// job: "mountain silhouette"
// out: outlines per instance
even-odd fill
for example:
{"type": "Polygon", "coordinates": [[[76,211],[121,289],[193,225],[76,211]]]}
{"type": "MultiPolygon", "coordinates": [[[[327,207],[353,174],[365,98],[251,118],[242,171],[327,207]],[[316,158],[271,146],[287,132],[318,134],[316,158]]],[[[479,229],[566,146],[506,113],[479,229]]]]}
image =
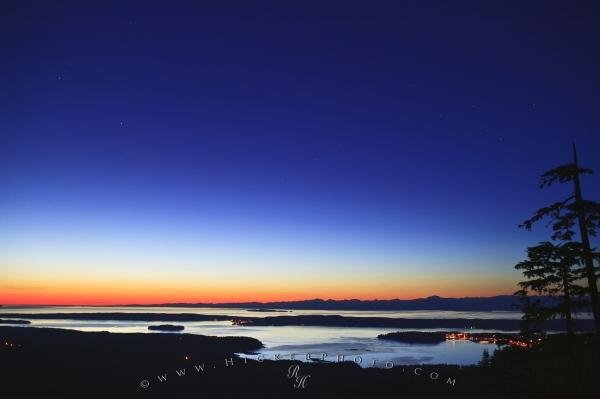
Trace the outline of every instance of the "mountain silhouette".
{"type": "MultiPolygon", "coordinates": [[[[147,305],[132,304],[127,306],[153,306],[231,308],[273,309],[312,310],[363,310],[378,311],[425,310],[463,311],[515,311],[520,310],[519,299],[512,295],[504,295],[485,297],[447,298],[434,295],[428,297],[405,300],[400,299],[382,300],[363,300],[355,299],[341,300],[323,299],[317,298],[308,300],[294,301],[262,302],[205,303],[170,303],[147,305]]],[[[544,301],[553,301],[553,299],[544,297],[544,301]]]]}

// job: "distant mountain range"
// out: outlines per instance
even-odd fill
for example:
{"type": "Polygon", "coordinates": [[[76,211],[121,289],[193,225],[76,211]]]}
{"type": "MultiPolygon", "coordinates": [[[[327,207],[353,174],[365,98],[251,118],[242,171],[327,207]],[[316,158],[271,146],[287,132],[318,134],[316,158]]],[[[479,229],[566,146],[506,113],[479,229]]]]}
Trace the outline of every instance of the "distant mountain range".
{"type": "Polygon", "coordinates": [[[399,299],[385,300],[364,300],[352,299],[346,300],[316,299],[297,301],[269,302],[211,303],[170,303],[150,305],[127,305],[132,306],[184,307],[191,308],[197,307],[226,308],[278,309],[305,310],[361,310],[365,311],[404,310],[434,310],[457,311],[511,311],[520,310],[519,298],[511,295],[503,295],[488,297],[445,298],[436,295],[423,298],[404,300],[399,299]]]}

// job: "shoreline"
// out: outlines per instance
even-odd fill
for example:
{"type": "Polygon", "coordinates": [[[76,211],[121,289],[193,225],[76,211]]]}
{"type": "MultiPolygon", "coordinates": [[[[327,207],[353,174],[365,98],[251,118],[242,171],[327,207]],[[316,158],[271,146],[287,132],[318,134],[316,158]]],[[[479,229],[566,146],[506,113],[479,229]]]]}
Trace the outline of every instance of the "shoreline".
{"type": "MultiPolygon", "coordinates": [[[[86,332],[55,328],[0,327],[0,373],[5,391],[17,393],[21,396],[100,397],[104,396],[157,398],[174,397],[263,398],[300,397],[321,398],[363,398],[436,397],[466,399],[485,397],[496,391],[498,397],[527,398],[537,396],[550,398],[571,397],[571,386],[561,386],[562,377],[571,369],[565,349],[565,334],[552,336],[533,354],[527,349],[516,347],[504,348],[493,354],[494,361],[483,365],[419,364],[362,368],[352,360],[337,362],[301,362],[284,359],[246,360],[235,354],[258,350],[264,347],[259,340],[246,337],[220,337],[186,334],[86,332]],[[309,376],[308,384],[300,390],[294,387],[295,380],[288,378],[291,369],[299,376],[309,376]],[[544,381],[533,385],[531,381],[544,381]]],[[[589,382],[581,389],[591,398],[597,392],[594,382],[593,335],[576,336],[583,381],[589,382]]]]}
{"type": "MultiPolygon", "coordinates": [[[[115,312],[108,313],[0,313],[0,318],[7,319],[35,320],[44,319],[79,320],[87,320],[96,321],[100,320],[162,322],[182,322],[229,321],[242,327],[261,326],[307,326],[330,327],[350,327],[432,329],[472,329],[510,331],[520,330],[521,320],[515,319],[468,319],[464,318],[448,319],[421,319],[374,317],[360,317],[333,315],[307,315],[291,316],[285,315],[261,317],[239,317],[223,315],[206,315],[187,313],[131,313],[115,312]]],[[[554,331],[563,331],[565,327],[565,321],[560,319],[546,321],[545,328],[554,331]]],[[[593,331],[593,320],[587,319],[575,319],[578,330],[585,331],[593,331]]]]}
{"type": "Polygon", "coordinates": [[[301,363],[297,361],[268,359],[257,361],[235,355],[260,350],[264,345],[257,339],[246,337],[218,337],[188,334],[84,332],[57,328],[33,328],[0,326],[0,369],[4,382],[3,387],[10,392],[18,392],[23,395],[56,394],[78,397],[97,394],[126,396],[142,394],[146,397],[175,397],[181,395],[220,397],[254,397],[259,391],[262,398],[273,398],[304,394],[313,397],[348,397],[347,390],[370,392],[369,397],[387,397],[391,390],[421,392],[425,390],[437,395],[454,395],[465,391],[467,380],[463,378],[463,386],[457,389],[455,385],[467,370],[474,370],[477,366],[437,365],[405,365],[389,369],[363,368],[351,361],[301,363]],[[287,377],[291,367],[298,367],[298,374],[311,376],[310,384],[303,390],[294,389],[294,380],[287,377]],[[29,383],[35,378],[36,384],[29,383]]]}

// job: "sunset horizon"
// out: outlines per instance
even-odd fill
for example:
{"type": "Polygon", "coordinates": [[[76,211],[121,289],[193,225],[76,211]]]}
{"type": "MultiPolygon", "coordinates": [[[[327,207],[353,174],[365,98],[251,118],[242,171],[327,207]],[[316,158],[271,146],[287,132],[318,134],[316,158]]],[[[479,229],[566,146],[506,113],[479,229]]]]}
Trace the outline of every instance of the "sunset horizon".
{"type": "Polygon", "coordinates": [[[356,296],[340,297],[315,296],[309,297],[297,296],[299,297],[273,297],[273,299],[266,297],[262,299],[242,299],[234,297],[217,301],[209,300],[197,300],[193,299],[189,300],[166,300],[154,301],[150,300],[136,301],[107,301],[97,300],[64,302],[54,301],[38,302],[34,300],[25,302],[11,301],[0,302],[0,305],[7,306],[122,306],[139,305],[143,306],[154,305],[170,305],[183,304],[188,305],[203,304],[210,305],[263,303],[261,304],[276,303],[314,301],[351,301],[355,300],[364,302],[375,301],[393,301],[395,300],[406,301],[431,298],[436,297],[448,299],[489,298],[501,296],[510,296],[514,293],[506,291],[506,292],[459,295],[449,295],[434,293],[428,295],[418,296],[373,297],[360,297],[356,296]]]}
{"type": "Polygon", "coordinates": [[[4,0],[0,2],[0,41],[2,48],[0,95],[0,372],[4,390],[25,397],[163,398],[190,396],[233,398],[387,399],[398,397],[465,399],[600,398],[600,51],[600,8],[598,2],[346,1],[146,1],[4,0]]]}

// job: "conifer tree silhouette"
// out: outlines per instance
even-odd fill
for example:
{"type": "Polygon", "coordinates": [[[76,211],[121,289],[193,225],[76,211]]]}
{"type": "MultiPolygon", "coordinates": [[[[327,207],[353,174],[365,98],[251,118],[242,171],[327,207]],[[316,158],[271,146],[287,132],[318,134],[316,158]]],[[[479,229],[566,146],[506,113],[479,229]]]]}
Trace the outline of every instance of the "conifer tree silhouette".
{"type": "MultiPolygon", "coordinates": [[[[589,297],[595,324],[597,348],[600,360],[600,302],[597,283],[597,272],[600,268],[594,265],[594,261],[600,260],[599,254],[591,247],[590,236],[595,236],[600,228],[600,203],[583,198],[580,175],[593,174],[592,170],[579,167],[576,148],[573,143],[573,162],[558,166],[542,174],[539,185],[541,189],[557,183],[572,183],[572,190],[569,196],[563,200],[537,210],[530,219],[523,222],[520,227],[531,230],[534,224],[544,219],[548,219],[553,232],[551,238],[554,242],[559,242],[560,246],[554,246],[552,251],[572,251],[572,256],[577,256],[587,283],[586,293],[589,297]]],[[[538,247],[537,251],[551,251],[550,247],[546,245],[543,249],[538,247]]],[[[566,252],[559,255],[565,257],[566,252]]]]}

